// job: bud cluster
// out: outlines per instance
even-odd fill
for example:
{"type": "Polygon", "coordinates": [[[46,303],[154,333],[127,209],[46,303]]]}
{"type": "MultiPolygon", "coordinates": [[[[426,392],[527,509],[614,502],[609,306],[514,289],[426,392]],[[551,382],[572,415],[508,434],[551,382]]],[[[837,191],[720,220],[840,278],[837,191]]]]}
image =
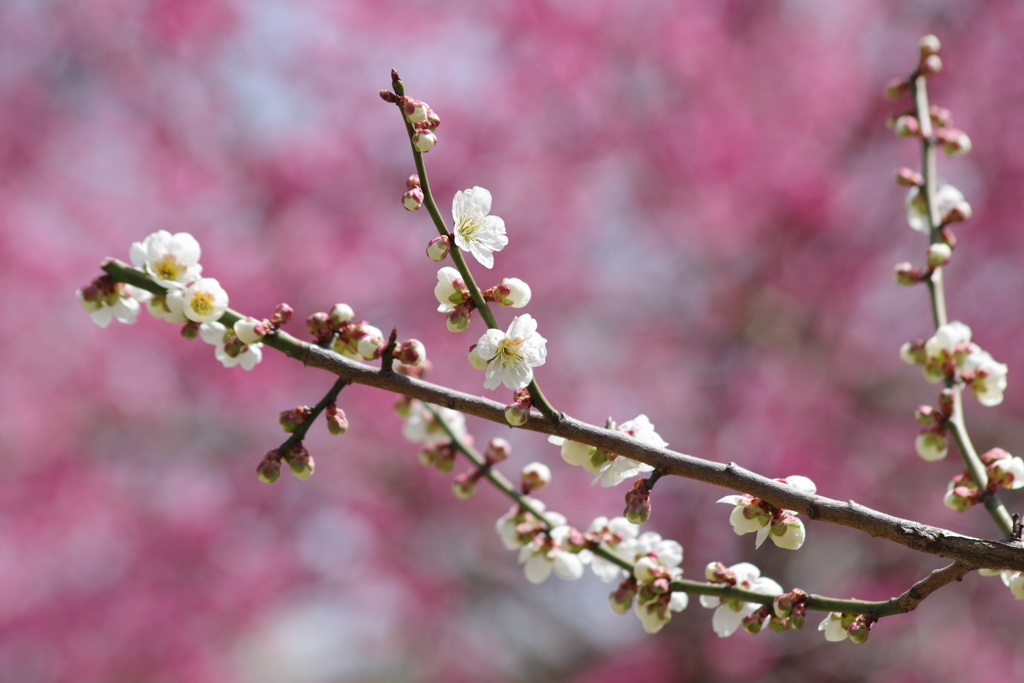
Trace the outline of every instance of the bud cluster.
{"type": "MultiPolygon", "coordinates": [[[[521,426],[527,422],[529,418],[532,405],[532,398],[528,388],[524,388],[515,391],[513,395],[513,402],[505,407],[504,414],[505,418],[509,425],[514,427],[521,426]]],[[[470,361],[474,368],[482,370],[486,370],[488,362],[472,352],[477,348],[475,344],[470,350],[470,361]]]]}
{"type": "Polygon", "coordinates": [[[869,614],[862,615],[830,612],[820,624],[818,630],[823,631],[826,639],[831,642],[839,642],[849,637],[854,643],[861,644],[868,640],[871,625],[878,619],[869,614]]]}
{"type": "Polygon", "coordinates": [[[301,480],[308,479],[314,473],[314,461],[300,439],[294,443],[284,454],[278,449],[270,451],[259,464],[257,468],[257,476],[262,483],[272,483],[279,479],[282,459],[286,462],[294,475],[301,480]]]}
{"type": "Polygon", "coordinates": [[[981,455],[980,459],[987,469],[987,486],[983,492],[967,470],[951,478],[944,499],[945,505],[953,510],[962,512],[990,497],[1000,488],[1017,489],[1024,487],[1024,461],[1019,457],[1013,456],[1001,448],[994,448],[981,455]]]}
{"type": "MultiPolygon", "coordinates": [[[[734,506],[730,516],[730,522],[736,535],[756,532],[755,546],[759,547],[769,537],[778,547],[795,550],[802,546],[806,537],[806,530],[796,511],[777,508],[766,501],[749,494],[725,496],[716,502],[730,504],[734,506]]],[[[809,478],[798,475],[775,480],[807,493],[816,493],[816,486],[809,478]]]]}
{"type": "MultiPolygon", "coordinates": [[[[795,590],[781,603],[784,617],[778,614],[770,608],[739,599],[723,598],[707,595],[701,596],[700,601],[703,607],[716,610],[713,619],[713,628],[720,637],[728,637],[741,628],[753,635],[759,633],[765,620],[769,618],[769,626],[772,630],[782,631],[803,626],[800,619],[792,620],[792,614],[802,611],[794,607],[803,601],[799,596],[802,591],[795,590]]],[[[705,579],[711,583],[781,596],[783,591],[780,585],[772,579],[761,576],[759,568],[749,563],[741,563],[728,567],[719,562],[712,562],[705,567],[705,579]]]]}
{"type": "MultiPolygon", "coordinates": [[[[319,345],[324,346],[328,345],[336,352],[350,359],[370,361],[380,359],[389,344],[381,330],[365,321],[354,321],[354,312],[350,305],[342,303],[334,305],[329,313],[316,312],[307,319],[307,329],[319,345]]],[[[426,353],[424,345],[417,340],[413,339],[396,344],[392,358],[405,365],[416,366],[426,362],[426,353]]]]}

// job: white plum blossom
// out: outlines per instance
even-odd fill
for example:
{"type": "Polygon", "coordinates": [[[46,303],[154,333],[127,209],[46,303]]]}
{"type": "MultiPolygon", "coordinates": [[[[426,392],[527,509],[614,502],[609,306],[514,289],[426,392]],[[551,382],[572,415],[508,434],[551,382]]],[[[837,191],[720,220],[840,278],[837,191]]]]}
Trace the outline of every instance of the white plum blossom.
{"type": "Polygon", "coordinates": [[[498,304],[505,307],[521,308],[526,306],[532,298],[532,291],[527,283],[517,278],[504,278],[501,282],[495,289],[495,299],[498,304]]]}
{"type": "MultiPolygon", "coordinates": [[[[614,486],[629,478],[654,471],[653,467],[635,460],[580,443],[570,441],[561,437],[549,436],[548,442],[561,446],[561,457],[569,464],[583,467],[586,471],[595,475],[592,484],[601,483],[602,487],[614,486]]],[[[642,414],[617,426],[616,430],[631,436],[646,445],[662,449],[668,445],[659,435],[646,415],[642,414]]]]}
{"type": "Polygon", "coordinates": [[[634,539],[624,539],[617,549],[619,555],[634,562],[633,577],[637,583],[635,612],[641,620],[646,632],[652,634],[657,632],[671,620],[671,612],[683,611],[688,603],[688,596],[684,593],[674,593],[669,590],[671,582],[680,579],[683,573],[679,565],[683,558],[683,548],[678,542],[664,539],[657,533],[647,532],[634,539]]]}
{"type": "MultiPolygon", "coordinates": [[[[450,437],[444,429],[420,401],[414,400],[410,406],[409,415],[404,422],[402,430],[403,436],[411,442],[431,446],[449,441],[450,437]]],[[[464,437],[467,433],[464,413],[447,408],[435,406],[440,418],[457,437],[464,437]]]]}
{"type": "Polygon", "coordinates": [[[238,320],[233,326],[234,333],[243,344],[254,344],[260,342],[263,338],[264,334],[257,330],[262,330],[262,323],[251,317],[238,320]]]}
{"type": "Polygon", "coordinates": [[[218,320],[228,307],[228,295],[215,278],[201,278],[189,286],[183,293],[183,309],[185,317],[194,322],[201,323],[208,323],[218,320]]]}
{"type": "MultiPolygon", "coordinates": [[[[704,608],[712,608],[716,610],[713,616],[713,629],[719,637],[728,637],[741,627],[743,619],[760,608],[760,604],[733,600],[723,600],[714,596],[702,595],[699,601],[704,608]]],[[[707,567],[706,575],[709,581],[727,584],[748,590],[776,595],[782,594],[783,590],[779,584],[770,578],[761,577],[759,568],[752,564],[744,562],[729,567],[726,574],[728,578],[724,581],[714,575],[712,569],[718,567],[717,563],[713,563],[707,567]]]]}
{"type": "MultiPolygon", "coordinates": [[[[919,188],[915,186],[909,189],[906,200],[907,223],[916,231],[926,233],[930,230],[926,204],[919,188]]],[[[956,188],[951,185],[943,184],[937,190],[935,199],[940,217],[944,216],[954,207],[958,204],[965,201],[963,194],[956,188]]]]}
{"type": "MultiPolygon", "coordinates": [[[[610,519],[602,516],[593,520],[588,530],[588,534],[592,537],[600,540],[603,546],[618,553],[621,543],[628,541],[634,541],[638,534],[638,527],[621,516],[610,519]]],[[[593,571],[603,582],[611,582],[625,574],[625,570],[614,563],[595,554],[590,564],[593,571]]]]}
{"type": "Polygon", "coordinates": [[[149,293],[126,284],[111,283],[109,287],[103,287],[111,291],[102,291],[95,285],[76,291],[76,296],[82,308],[99,327],[106,328],[114,318],[123,324],[134,324],[141,309],[140,300],[145,298],[149,293]]]}
{"type": "Polygon", "coordinates": [[[262,359],[262,343],[256,343],[248,345],[244,344],[234,336],[234,332],[221,323],[215,321],[202,323],[199,327],[200,336],[203,341],[215,347],[215,357],[224,367],[229,368],[239,365],[245,370],[252,370],[262,359]]]}
{"type": "Polygon", "coordinates": [[[852,622],[852,619],[843,616],[842,613],[834,612],[830,612],[819,625],[818,630],[823,631],[827,641],[832,642],[839,642],[846,639],[849,635],[848,630],[849,623],[844,626],[844,621],[852,622]]]}
{"type": "Polygon", "coordinates": [[[439,302],[438,311],[446,313],[453,311],[457,305],[461,304],[469,298],[469,292],[458,270],[453,267],[442,267],[437,274],[438,282],[434,289],[435,296],[439,302]]]}
{"type": "Polygon", "coordinates": [[[962,352],[971,341],[971,328],[958,320],[940,326],[932,337],[925,342],[924,350],[928,359],[942,362],[951,359],[958,353],[962,352]]]}
{"type": "Polygon", "coordinates": [[[520,549],[519,563],[524,565],[525,577],[532,583],[539,584],[546,580],[553,572],[561,578],[569,580],[579,579],[583,574],[585,562],[589,560],[589,551],[574,553],[563,550],[572,531],[570,527],[564,524],[552,528],[548,534],[539,534],[529,543],[520,549]]]}
{"type": "MultiPolygon", "coordinates": [[[[730,515],[730,522],[735,533],[739,535],[756,532],[755,547],[759,547],[769,537],[778,547],[795,550],[802,546],[806,538],[806,530],[796,511],[775,508],[764,501],[748,494],[725,496],[716,502],[734,505],[730,515]]],[[[799,475],[792,476],[777,480],[804,492],[812,494],[816,493],[816,486],[809,478],[799,475]]]]}
{"type": "Polygon", "coordinates": [[[918,434],[915,440],[915,450],[920,457],[927,462],[934,462],[944,459],[948,453],[948,439],[944,431],[936,431],[928,429],[918,434]]]}
{"type": "Polygon", "coordinates": [[[505,232],[505,226],[502,218],[488,215],[491,207],[491,195],[489,191],[479,186],[456,193],[453,201],[454,233],[456,245],[460,248],[471,252],[476,259],[487,268],[493,268],[493,252],[501,250],[508,242],[505,232]]]}
{"type": "Polygon", "coordinates": [[[661,630],[671,619],[671,612],[682,612],[688,605],[688,594],[680,592],[672,592],[659,599],[643,602],[638,599],[634,608],[637,615],[640,619],[646,632],[653,635],[661,630]]]}
{"type": "Polygon", "coordinates": [[[546,357],[546,340],[537,333],[537,322],[528,314],[515,317],[504,335],[500,330],[489,329],[478,341],[475,351],[480,358],[487,360],[484,387],[488,389],[495,389],[502,383],[513,391],[525,388],[533,379],[533,368],[544,364],[546,357]]]}
{"type": "Polygon", "coordinates": [[[152,277],[158,283],[168,288],[183,287],[200,279],[202,268],[198,263],[201,253],[200,245],[191,234],[182,232],[173,235],[165,230],[160,230],[145,238],[142,242],[132,243],[130,250],[130,259],[135,267],[141,269],[152,277]]]}
{"type": "Polygon", "coordinates": [[[1000,576],[1003,582],[1010,590],[1017,600],[1024,600],[1024,575],[1018,571],[1011,571],[1007,570],[1000,572],[1000,576]]]}
{"type": "MultiPolygon", "coordinates": [[[[536,535],[542,531],[543,526],[537,517],[517,504],[512,506],[508,512],[497,520],[495,529],[506,549],[511,550],[518,550],[533,540],[536,535]]],[[[539,500],[526,495],[520,499],[545,516],[548,521],[556,527],[565,525],[567,521],[565,517],[559,513],[546,510],[545,504],[539,500]]]]}
{"type": "Polygon", "coordinates": [[[1008,365],[996,362],[990,354],[974,344],[970,344],[970,351],[963,359],[961,366],[962,372],[971,372],[974,376],[970,383],[971,389],[979,403],[987,407],[999,405],[1003,400],[1003,395],[1007,386],[1008,365]]]}

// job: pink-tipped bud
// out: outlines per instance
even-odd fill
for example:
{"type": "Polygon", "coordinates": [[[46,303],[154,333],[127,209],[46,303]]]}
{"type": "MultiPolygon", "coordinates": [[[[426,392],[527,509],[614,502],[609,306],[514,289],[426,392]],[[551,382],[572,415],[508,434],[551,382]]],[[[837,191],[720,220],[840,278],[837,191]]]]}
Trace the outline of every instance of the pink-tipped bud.
{"type": "Polygon", "coordinates": [[[430,151],[436,144],[438,140],[435,134],[431,131],[418,129],[414,134],[412,138],[412,143],[415,150],[420,153],[425,153],[430,151]]]}
{"type": "Polygon", "coordinates": [[[768,623],[769,629],[777,633],[782,633],[789,629],[789,623],[787,618],[781,618],[774,614],[771,614],[768,623]]]}
{"type": "Polygon", "coordinates": [[[947,244],[941,242],[929,245],[927,253],[927,263],[930,268],[935,268],[947,265],[951,259],[952,251],[951,247],[947,244]]]}
{"type": "Polygon", "coordinates": [[[392,103],[396,103],[398,100],[397,96],[393,92],[386,90],[380,90],[379,95],[384,102],[392,103]]]}
{"type": "Polygon", "coordinates": [[[806,603],[800,602],[794,605],[792,613],[789,617],[789,628],[795,630],[799,630],[803,628],[806,622],[806,603]]]}
{"type": "Polygon", "coordinates": [[[521,426],[528,421],[530,410],[529,406],[524,407],[517,403],[513,403],[506,406],[504,414],[506,421],[510,426],[517,427],[521,426]]]}
{"type": "Polygon", "coordinates": [[[319,344],[329,339],[332,335],[333,331],[328,314],[323,312],[316,312],[307,319],[307,328],[311,335],[315,338],[319,344]]]}
{"type": "Polygon", "coordinates": [[[954,411],[956,394],[953,390],[946,388],[941,391],[938,402],[938,409],[947,417],[952,415],[954,411]]]}
{"type": "Polygon", "coordinates": [[[639,480],[634,483],[634,487],[626,493],[625,498],[626,506],[623,514],[628,521],[636,525],[642,524],[649,520],[651,513],[650,490],[646,486],[646,480],[639,480]]]}
{"type": "Polygon", "coordinates": [[[269,325],[265,325],[263,321],[258,321],[248,316],[247,318],[238,320],[233,326],[233,330],[236,337],[244,344],[249,345],[257,343],[261,341],[268,330],[269,325]]]}
{"type": "Polygon", "coordinates": [[[443,473],[450,472],[454,469],[455,463],[455,453],[453,449],[447,448],[440,451],[437,458],[434,463],[434,466],[438,471],[443,473]]]}
{"type": "Polygon", "coordinates": [[[910,115],[904,115],[896,118],[893,124],[893,130],[899,137],[919,137],[921,133],[919,124],[916,118],[910,115]]]}
{"type": "Polygon", "coordinates": [[[762,628],[764,621],[769,615],[767,608],[763,606],[742,619],[741,626],[746,632],[752,635],[758,634],[762,628]]]}
{"type": "Polygon", "coordinates": [[[308,419],[311,409],[307,406],[298,406],[296,408],[284,411],[279,414],[279,423],[284,431],[288,433],[293,433],[308,419]]]}
{"type": "Polygon", "coordinates": [[[509,442],[501,437],[491,439],[486,448],[484,454],[487,463],[492,464],[500,463],[509,457],[511,450],[511,446],[509,442]]]}
{"type": "Polygon", "coordinates": [[[408,177],[406,183],[407,190],[408,189],[420,188],[420,179],[417,174],[413,174],[408,177]]]}
{"type": "Polygon", "coordinates": [[[424,194],[420,188],[413,188],[404,193],[402,199],[402,204],[405,209],[409,211],[413,211],[417,210],[421,207],[424,200],[424,194]]]}
{"type": "Polygon", "coordinates": [[[911,187],[920,187],[924,182],[923,176],[919,173],[909,168],[904,167],[899,169],[896,174],[897,185],[911,187]]]}
{"type": "Polygon", "coordinates": [[[627,613],[632,606],[633,600],[638,591],[638,585],[636,579],[631,576],[622,581],[615,591],[610,594],[609,599],[612,610],[618,614],[622,615],[627,613]]]}
{"type": "Polygon", "coordinates": [[[938,74],[942,69],[942,60],[937,54],[933,54],[921,59],[918,70],[921,75],[928,76],[938,74]]]}
{"type": "Polygon", "coordinates": [[[927,355],[925,351],[925,342],[920,340],[912,342],[905,342],[901,347],[899,351],[900,358],[908,365],[916,365],[923,364],[927,359],[927,355]]]}
{"type": "Polygon", "coordinates": [[[458,332],[465,331],[468,327],[472,313],[472,308],[464,304],[458,306],[446,315],[446,325],[449,331],[454,332],[458,332]]]}
{"type": "Polygon", "coordinates": [[[403,98],[401,103],[406,119],[412,123],[421,123],[426,121],[429,109],[428,105],[421,101],[409,98],[403,98]]]}
{"type": "Polygon", "coordinates": [[[387,345],[383,338],[374,336],[367,335],[359,339],[357,346],[357,352],[363,359],[368,361],[379,359],[382,355],[387,345]]]}
{"type": "Polygon", "coordinates": [[[961,156],[970,152],[972,148],[972,143],[970,137],[962,131],[953,127],[944,131],[938,136],[943,150],[951,157],[961,156]]]}
{"type": "Polygon", "coordinates": [[[965,222],[969,220],[972,216],[972,209],[969,203],[965,201],[960,201],[953,206],[942,218],[943,225],[965,222]]]}
{"type": "Polygon", "coordinates": [[[908,262],[900,262],[894,268],[894,277],[897,283],[903,285],[913,285],[919,283],[924,279],[925,275],[922,271],[908,262]]]}
{"type": "Polygon", "coordinates": [[[342,409],[338,408],[336,404],[332,403],[326,407],[326,417],[329,434],[336,435],[344,434],[347,430],[349,426],[347,417],[342,409]]]}
{"type": "Polygon", "coordinates": [[[257,468],[257,475],[260,482],[269,484],[274,482],[280,477],[280,462],[276,458],[276,451],[271,451],[263,461],[261,461],[257,468]]]}
{"type": "Polygon", "coordinates": [[[931,425],[942,419],[941,413],[931,406],[925,405],[920,405],[915,412],[915,420],[922,425],[931,425]]]}
{"type": "Polygon", "coordinates": [[[890,80],[886,86],[885,95],[888,99],[893,100],[899,99],[901,96],[909,91],[910,85],[907,79],[898,77],[890,80]]]}
{"type": "Polygon", "coordinates": [[[944,459],[948,453],[948,440],[945,430],[932,428],[923,431],[915,438],[915,449],[918,455],[924,460],[928,462],[932,462],[944,459]]]}
{"type": "Polygon", "coordinates": [[[528,304],[532,296],[532,292],[528,284],[517,278],[504,278],[499,285],[493,288],[493,294],[494,300],[502,306],[507,307],[522,308],[528,304]]]}
{"type": "Polygon", "coordinates": [[[400,362],[406,365],[415,366],[426,360],[426,353],[425,346],[418,340],[412,339],[400,343],[395,351],[394,357],[400,362]]]}
{"type": "Polygon", "coordinates": [[[722,583],[732,585],[736,584],[736,576],[730,569],[720,562],[710,562],[705,569],[705,577],[708,582],[715,583],[722,583]]]}
{"type": "Polygon", "coordinates": [[[294,310],[287,303],[280,303],[275,308],[271,321],[272,325],[279,327],[289,322],[292,318],[294,314],[294,310]]]}
{"type": "Polygon", "coordinates": [[[427,118],[425,125],[429,130],[435,130],[439,126],[441,121],[438,115],[437,115],[432,109],[428,111],[427,118]]]}
{"type": "Polygon", "coordinates": [[[919,42],[920,56],[924,58],[938,53],[941,48],[941,44],[938,38],[932,33],[921,38],[919,42]]]}
{"type": "Polygon", "coordinates": [[[457,476],[453,483],[453,493],[456,498],[463,499],[471,498],[475,493],[477,480],[472,473],[464,473],[457,476]]]}
{"type": "Polygon", "coordinates": [[[949,109],[935,105],[931,105],[929,108],[929,114],[932,121],[938,128],[946,128],[952,126],[953,120],[952,113],[949,109]]]}
{"type": "MultiPolygon", "coordinates": [[[[849,626],[848,631],[849,637],[851,641],[857,644],[862,644],[868,640],[870,633],[870,627],[867,620],[862,617],[856,620],[849,626]]],[[[934,55],[928,59],[938,58],[934,55]]]]}
{"type": "Polygon", "coordinates": [[[314,472],[314,461],[302,443],[298,441],[290,450],[286,458],[293,474],[301,480],[307,480],[314,472]]]}
{"type": "Polygon", "coordinates": [[[354,317],[354,312],[351,306],[343,303],[339,303],[332,306],[329,316],[330,322],[334,327],[338,327],[342,324],[351,321],[354,317]]]}
{"type": "Polygon", "coordinates": [[[529,493],[538,491],[544,488],[551,481],[551,473],[550,468],[543,464],[538,462],[534,462],[525,466],[522,471],[522,482],[524,493],[529,493]]]}
{"type": "Polygon", "coordinates": [[[180,334],[185,339],[190,340],[194,339],[199,335],[200,329],[200,324],[193,321],[189,321],[182,326],[180,334]]]}
{"type": "Polygon", "coordinates": [[[426,251],[429,258],[435,262],[441,262],[448,256],[450,249],[450,240],[448,236],[440,236],[431,240],[428,244],[426,251]]]}

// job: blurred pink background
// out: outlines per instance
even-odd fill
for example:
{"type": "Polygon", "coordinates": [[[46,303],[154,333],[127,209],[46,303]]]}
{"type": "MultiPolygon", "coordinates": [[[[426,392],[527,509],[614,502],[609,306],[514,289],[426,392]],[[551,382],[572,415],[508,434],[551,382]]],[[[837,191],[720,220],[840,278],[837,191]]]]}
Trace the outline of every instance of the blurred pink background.
{"type": "MultiPolygon", "coordinates": [[[[353,428],[341,438],[316,425],[307,443],[318,463],[314,478],[260,485],[253,472],[263,454],[283,441],[277,412],[320,399],[333,379],[271,352],[253,372],[221,369],[209,347],[144,314],[136,326],[95,327],[73,299],[106,255],[127,259],[129,244],[159,229],[191,232],[202,244],[204,273],[222,281],[236,309],[263,317],[285,300],[300,320],[343,300],[374,325],[423,340],[436,367],[429,379],[474,393],[485,391],[464,355],[482,328],[448,334],[432,294],[437,266],[423,255],[434,230],[424,212],[409,214],[398,203],[413,165],[398,112],[378,99],[392,68],[442,116],[438,146],[426,159],[444,213],[455,190],[488,187],[511,240],[492,271],[475,268],[484,287],[511,276],[527,280],[549,355],[537,378],[556,407],[591,423],[647,414],[674,449],[777,476],[810,475],[823,493],[971,535],[998,536],[983,510],[954,514],[940,500],[958,459],[927,465],[913,453],[913,407],[936,400],[936,390],[897,358],[900,343],[931,334],[926,290],[896,287],[890,273],[897,260],[924,261],[924,240],[906,226],[894,169],[917,164],[918,146],[886,132],[883,119],[908,105],[882,100],[885,81],[913,69],[918,37],[933,31],[943,40],[944,71],[930,91],[974,140],[971,156],[939,162],[941,175],[964,191],[975,210],[948,273],[950,315],[971,325],[977,342],[1012,367],[1006,401],[992,410],[968,400],[968,423],[980,451],[999,445],[1020,455],[1024,427],[1021,200],[1024,195],[1024,7],[1017,3],[806,0],[705,2],[523,0],[515,3],[292,0],[4,0],[0,10],[0,284],[9,293],[0,404],[4,481],[0,489],[0,680],[27,683],[79,682],[618,681],[1006,681],[1024,678],[1023,609],[998,580],[972,575],[928,599],[915,614],[883,620],[864,646],[825,643],[814,615],[803,632],[717,638],[696,600],[658,636],[646,636],[634,615],[614,616],[596,577],[531,586],[492,528],[509,503],[485,487],[468,503],[451,498],[451,479],[416,463],[416,447],[403,441],[392,395],[352,386],[340,396],[353,428]]],[[[732,535],[720,489],[684,480],[662,480],[648,527],[684,544],[686,576],[699,579],[708,561],[752,561],[784,586],[839,597],[889,599],[944,562],[843,528],[810,522],[806,546],[796,554],[732,535]]],[[[469,419],[478,442],[500,434],[514,443],[508,473],[534,459],[551,465],[556,479],[541,498],[584,528],[594,516],[620,514],[625,488],[597,489],[541,437],[469,419]]]]}

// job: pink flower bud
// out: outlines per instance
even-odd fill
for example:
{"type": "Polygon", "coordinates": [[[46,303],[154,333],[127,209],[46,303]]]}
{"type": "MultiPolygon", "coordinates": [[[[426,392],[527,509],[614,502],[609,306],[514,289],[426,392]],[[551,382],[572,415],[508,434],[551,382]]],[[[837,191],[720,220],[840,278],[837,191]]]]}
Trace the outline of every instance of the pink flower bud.
{"type": "Polygon", "coordinates": [[[532,296],[531,289],[526,283],[519,279],[515,278],[504,278],[501,283],[493,289],[494,300],[502,306],[520,308],[526,306],[529,302],[532,296]]]}
{"type": "Polygon", "coordinates": [[[276,451],[271,451],[264,460],[261,461],[257,468],[257,474],[259,481],[270,484],[274,482],[280,477],[280,463],[277,457],[276,451]]]}
{"type": "Polygon", "coordinates": [[[939,409],[944,415],[949,416],[953,414],[955,405],[955,393],[950,389],[943,389],[940,393],[938,404],[939,409]]]}
{"type": "Polygon", "coordinates": [[[756,610],[742,619],[741,625],[745,632],[755,636],[762,628],[764,621],[769,615],[766,607],[764,606],[756,610]]]}
{"type": "Polygon", "coordinates": [[[400,362],[406,365],[415,366],[426,360],[426,355],[425,346],[418,340],[412,339],[400,343],[395,351],[394,357],[400,362]]]}
{"type": "Polygon", "coordinates": [[[302,443],[298,442],[292,446],[286,458],[293,474],[301,480],[306,480],[314,473],[314,461],[302,443]]]}
{"type": "Polygon", "coordinates": [[[893,124],[893,130],[899,137],[919,137],[921,133],[919,124],[916,118],[910,115],[904,115],[896,118],[893,124]]]}
{"type": "Polygon", "coordinates": [[[649,518],[651,514],[650,491],[646,486],[646,480],[639,480],[634,483],[634,487],[626,493],[625,497],[626,507],[623,514],[629,522],[638,525],[645,523],[649,518]]]}
{"type": "MultiPolygon", "coordinates": [[[[858,644],[862,644],[867,641],[870,633],[870,625],[869,618],[863,615],[850,624],[847,630],[851,641],[858,644]]],[[[930,59],[938,57],[933,55],[930,59]]]]}
{"type": "Polygon", "coordinates": [[[898,77],[890,80],[886,86],[885,94],[888,99],[895,100],[902,96],[905,93],[909,91],[910,85],[907,79],[898,77]]]}
{"type": "Polygon", "coordinates": [[[638,586],[635,578],[629,577],[621,582],[615,591],[610,594],[609,599],[612,610],[621,615],[626,614],[632,606],[633,600],[638,591],[638,586]]]}
{"type": "Polygon", "coordinates": [[[894,268],[894,277],[897,283],[903,285],[911,285],[919,283],[924,279],[925,275],[922,271],[908,262],[900,262],[894,268]]]}
{"type": "Polygon", "coordinates": [[[426,252],[429,258],[435,262],[441,262],[447,257],[450,250],[450,241],[448,236],[440,236],[429,241],[426,252]]]}
{"type": "Polygon", "coordinates": [[[926,461],[932,462],[944,459],[948,452],[948,439],[944,430],[936,430],[933,428],[921,432],[915,439],[915,449],[919,456],[926,461]]]}
{"type": "Polygon", "coordinates": [[[964,200],[955,204],[942,218],[942,222],[944,225],[969,221],[972,214],[972,209],[969,203],[964,200]]]}
{"type": "Polygon", "coordinates": [[[705,569],[705,577],[708,582],[715,583],[725,583],[731,585],[736,584],[736,575],[730,569],[720,562],[710,562],[705,569]]]}
{"type": "Polygon", "coordinates": [[[920,405],[915,412],[915,420],[923,425],[931,425],[942,419],[941,413],[932,407],[927,405],[920,405]]]}
{"type": "Polygon", "coordinates": [[[468,327],[472,313],[472,308],[464,304],[455,307],[455,309],[448,313],[446,317],[446,324],[449,331],[456,332],[465,331],[468,327]]]}
{"type": "Polygon", "coordinates": [[[293,433],[305,422],[309,415],[311,409],[307,406],[299,406],[293,409],[282,411],[279,416],[279,423],[284,431],[288,433],[293,433]]]}
{"type": "Polygon", "coordinates": [[[278,327],[288,323],[292,318],[294,314],[293,310],[287,303],[281,303],[276,306],[271,320],[271,324],[278,327]]]}
{"type": "Polygon", "coordinates": [[[769,618],[769,629],[777,633],[785,632],[789,627],[788,619],[779,617],[772,613],[769,618]]]}
{"type": "MultiPolygon", "coordinates": [[[[516,427],[521,426],[528,421],[530,410],[529,406],[523,407],[517,403],[513,403],[506,406],[504,413],[505,418],[509,425],[516,427]]],[[[485,365],[482,369],[487,369],[485,365]]]]}
{"type": "Polygon", "coordinates": [[[896,175],[897,184],[901,186],[912,187],[920,187],[924,182],[923,176],[919,173],[908,168],[904,167],[899,170],[896,175]]]}
{"type": "Polygon", "coordinates": [[[428,110],[427,117],[425,124],[426,127],[431,130],[435,130],[439,126],[441,121],[438,115],[432,110],[428,110]]]}
{"type": "Polygon", "coordinates": [[[407,178],[406,185],[409,190],[420,187],[420,179],[417,174],[413,174],[407,178]]]}
{"type": "Polygon", "coordinates": [[[437,144],[437,137],[431,130],[422,130],[418,129],[414,134],[412,138],[412,143],[414,148],[417,152],[424,153],[428,152],[437,144]]]}
{"type": "Polygon", "coordinates": [[[927,263],[930,268],[935,268],[947,265],[951,259],[952,251],[951,247],[947,244],[941,242],[930,245],[927,252],[927,263]]]}
{"type": "Polygon", "coordinates": [[[972,143],[970,137],[964,132],[954,128],[950,128],[942,132],[939,137],[943,150],[951,157],[961,156],[970,152],[972,148],[972,143]]]}
{"type": "Polygon", "coordinates": [[[511,446],[509,442],[502,438],[498,437],[490,440],[484,453],[485,460],[490,464],[496,464],[501,462],[508,458],[511,451],[511,446]]]}
{"type": "Polygon", "coordinates": [[[929,108],[929,115],[936,127],[945,128],[952,126],[953,120],[951,110],[935,105],[931,105],[929,108]]]}
{"type": "Polygon", "coordinates": [[[326,419],[329,432],[333,435],[339,435],[346,432],[349,425],[344,411],[338,408],[336,404],[332,403],[326,407],[326,419]]]}
{"type": "Polygon", "coordinates": [[[402,204],[405,209],[409,211],[413,211],[417,210],[421,207],[424,200],[424,196],[422,190],[419,188],[413,188],[404,193],[402,199],[402,204]]]}

